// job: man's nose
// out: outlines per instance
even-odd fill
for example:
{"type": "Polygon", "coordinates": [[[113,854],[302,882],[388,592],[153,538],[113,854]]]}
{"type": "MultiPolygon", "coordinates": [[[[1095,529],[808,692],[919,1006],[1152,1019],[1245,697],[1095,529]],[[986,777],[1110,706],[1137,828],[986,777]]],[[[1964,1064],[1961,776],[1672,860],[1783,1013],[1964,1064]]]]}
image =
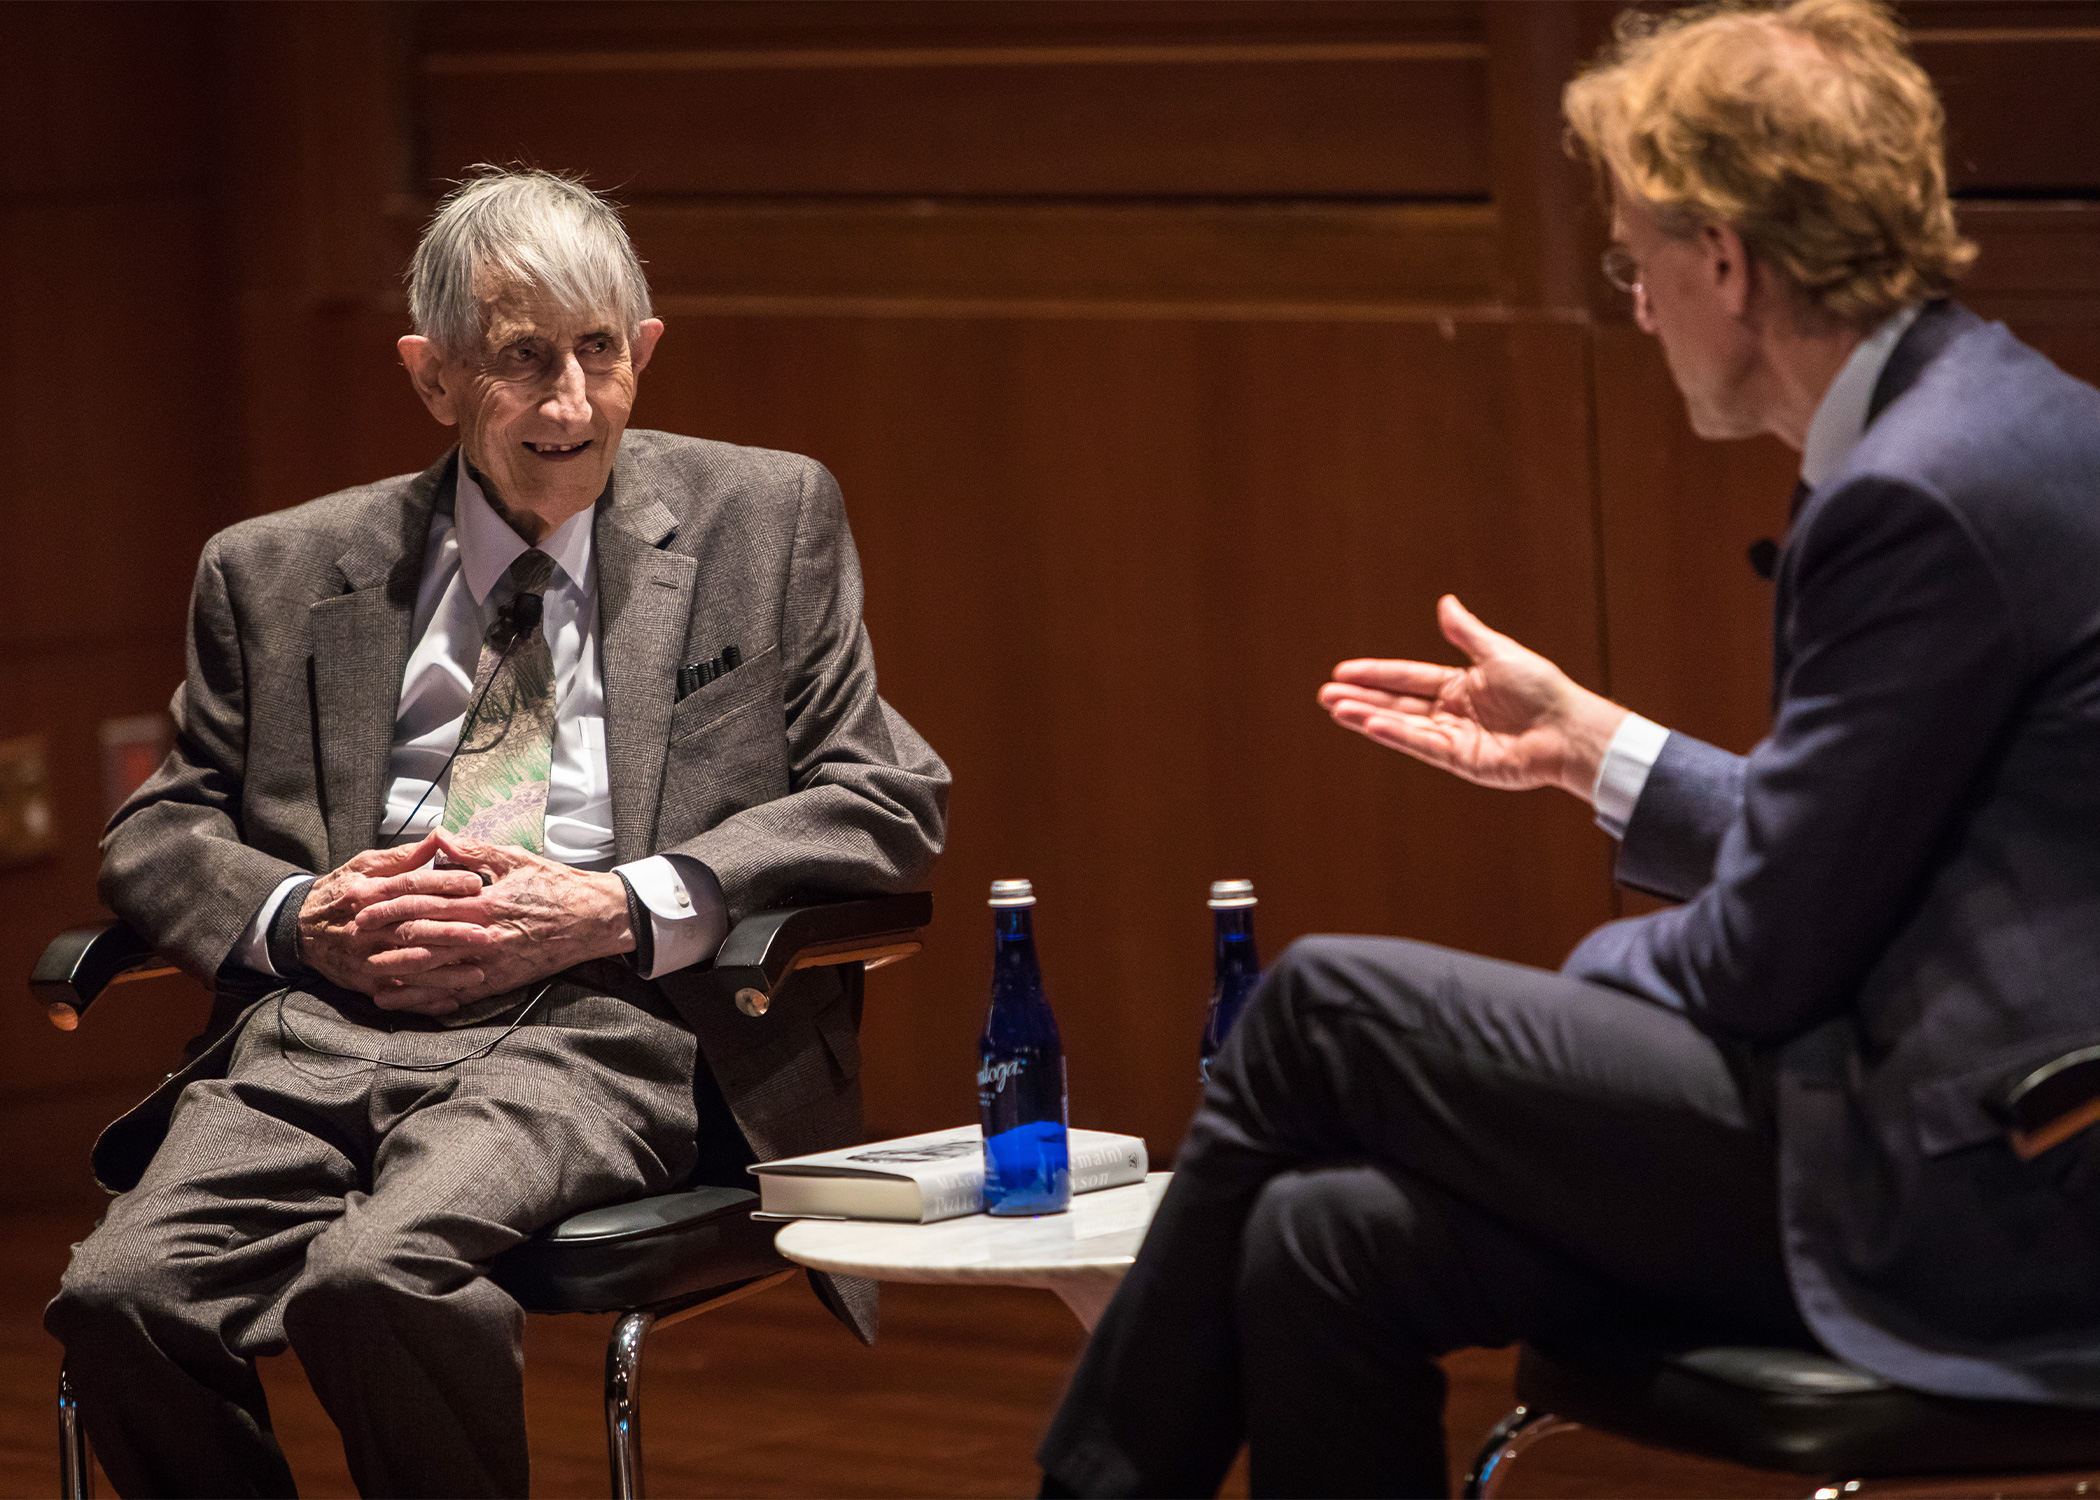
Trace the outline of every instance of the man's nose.
{"type": "Polygon", "coordinates": [[[588,421],[590,414],[586,378],[578,360],[571,354],[565,358],[556,372],[554,383],[543,404],[543,411],[547,416],[563,422],[588,421]]]}
{"type": "Polygon", "coordinates": [[[1632,293],[1634,317],[1637,325],[1643,332],[1652,335],[1656,332],[1652,311],[1644,282],[1636,282],[1632,293]]]}

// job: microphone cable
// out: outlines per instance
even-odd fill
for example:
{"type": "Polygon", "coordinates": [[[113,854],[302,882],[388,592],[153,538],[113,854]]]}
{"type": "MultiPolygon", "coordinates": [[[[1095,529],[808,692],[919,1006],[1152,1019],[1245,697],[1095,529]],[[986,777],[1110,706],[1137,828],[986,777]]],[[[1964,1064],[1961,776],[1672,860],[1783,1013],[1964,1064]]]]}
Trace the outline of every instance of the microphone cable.
{"type": "Polygon", "coordinates": [[[554,983],[551,977],[542,982],[531,998],[504,1029],[484,1044],[458,1056],[441,1062],[419,1063],[398,1062],[374,1056],[319,1047],[311,1043],[291,1024],[286,1007],[290,986],[278,990],[275,996],[280,1050],[285,1051],[283,1039],[287,1034],[304,1050],[314,1055],[362,1062],[406,1072],[441,1072],[488,1055],[526,1020],[554,983]]]}
{"type": "Polygon", "coordinates": [[[425,791],[391,835],[382,831],[375,837],[380,840],[401,836],[447,773],[477,726],[479,716],[502,668],[518,644],[540,626],[543,612],[543,596],[535,594],[525,594],[515,598],[498,612],[498,623],[504,625],[507,638],[495,666],[464,714],[460,735],[437,772],[427,784],[425,791]]]}
{"type": "MultiPolygon", "coordinates": [[[[464,715],[460,736],[443,764],[393,835],[379,834],[378,839],[397,837],[407,828],[449,770],[476,727],[478,719],[499,674],[517,645],[540,625],[544,608],[543,595],[524,593],[498,611],[498,622],[504,626],[507,638],[496,663],[464,715]]],[[[364,1054],[341,1052],[312,1045],[290,1022],[285,1005],[292,987],[281,987],[274,995],[281,1041],[288,1034],[301,1048],[316,1055],[363,1062],[410,1072],[441,1072],[489,1054],[525,1021],[551,987],[554,979],[548,978],[500,1033],[483,1045],[448,1061],[436,1063],[400,1063],[364,1054]]],[[[491,882],[485,873],[478,871],[485,887],[491,882]]]]}

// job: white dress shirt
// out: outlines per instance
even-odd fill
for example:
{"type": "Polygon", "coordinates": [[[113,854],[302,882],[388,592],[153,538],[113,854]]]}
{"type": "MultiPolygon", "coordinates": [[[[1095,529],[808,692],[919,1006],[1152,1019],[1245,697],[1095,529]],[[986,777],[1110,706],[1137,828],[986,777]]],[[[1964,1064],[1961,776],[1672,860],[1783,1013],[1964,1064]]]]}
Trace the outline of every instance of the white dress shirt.
{"type": "MultiPolygon", "coordinates": [[[[433,514],[413,623],[414,646],[406,666],[395,724],[380,841],[386,847],[414,843],[443,821],[449,759],[459,739],[486,628],[514,593],[506,570],[530,545],[498,516],[462,463],[457,478],[454,512],[433,514]]],[[[593,506],[563,523],[537,545],[555,562],[544,597],[542,627],[550,649],[555,682],[556,720],[542,847],[547,858],[588,870],[614,869],[610,781],[606,758],[604,690],[598,651],[593,506]]],[[[654,948],[650,979],[711,957],[726,932],[726,913],[712,881],[692,891],[670,859],[654,856],[616,867],[651,913],[654,948]]],[[[264,904],[232,956],[242,965],[275,975],[267,950],[267,930],[281,902],[306,876],[285,880],[264,904]]]]}
{"type": "MultiPolygon", "coordinates": [[[[1800,475],[1812,490],[1834,476],[1865,434],[1873,393],[1895,347],[1920,312],[1920,304],[1910,304],[1892,315],[1854,349],[1820,401],[1804,439],[1800,475]]],[[[1671,731],[1631,713],[1613,736],[1591,794],[1597,823],[1615,838],[1622,838],[1640,795],[1671,731]]]]}

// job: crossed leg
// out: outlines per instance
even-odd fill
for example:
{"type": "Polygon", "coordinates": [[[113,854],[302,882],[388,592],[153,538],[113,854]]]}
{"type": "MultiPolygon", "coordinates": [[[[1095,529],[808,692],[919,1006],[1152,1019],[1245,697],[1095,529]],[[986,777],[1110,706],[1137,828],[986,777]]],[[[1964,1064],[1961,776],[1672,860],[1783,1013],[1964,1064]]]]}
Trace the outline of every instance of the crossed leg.
{"type": "Polygon", "coordinates": [[[1395,939],[1326,938],[1301,941],[1281,956],[1226,1047],[1137,1262],[1097,1329],[1039,1455],[1048,1476],[1080,1494],[1213,1494],[1244,1437],[1257,1494],[1440,1494],[1446,1483],[1437,1356],[1457,1347],[1614,1336],[1813,1344],[1794,1309],[1780,1253],[1773,1147],[1728,1055],[1673,1011],[1564,976],[1395,939]]]}

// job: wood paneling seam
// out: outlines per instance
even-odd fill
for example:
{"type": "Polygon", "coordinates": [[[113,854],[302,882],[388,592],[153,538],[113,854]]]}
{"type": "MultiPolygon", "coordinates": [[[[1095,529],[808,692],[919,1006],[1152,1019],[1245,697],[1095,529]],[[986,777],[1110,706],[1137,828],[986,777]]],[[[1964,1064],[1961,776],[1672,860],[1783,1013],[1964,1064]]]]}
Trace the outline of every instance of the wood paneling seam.
{"type": "Polygon", "coordinates": [[[1514,308],[1495,303],[1413,304],[1302,304],[1267,301],[1236,302],[1009,299],[752,296],[748,297],[672,294],[653,297],[655,309],[690,316],[1069,320],[1484,324],[1497,325],[1590,324],[1591,313],[1581,308],[1514,308]]]}
{"type": "Polygon", "coordinates": [[[1910,34],[1912,45],[1970,43],[2100,41],[2100,27],[2074,27],[2045,28],[1971,28],[1915,29],[1910,34]]]}
{"type": "Polygon", "coordinates": [[[423,72],[434,75],[570,72],[664,72],[717,70],[1169,65],[1486,60],[1484,44],[1463,42],[1417,43],[1345,43],[914,48],[432,53],[420,60],[423,72]]]}

